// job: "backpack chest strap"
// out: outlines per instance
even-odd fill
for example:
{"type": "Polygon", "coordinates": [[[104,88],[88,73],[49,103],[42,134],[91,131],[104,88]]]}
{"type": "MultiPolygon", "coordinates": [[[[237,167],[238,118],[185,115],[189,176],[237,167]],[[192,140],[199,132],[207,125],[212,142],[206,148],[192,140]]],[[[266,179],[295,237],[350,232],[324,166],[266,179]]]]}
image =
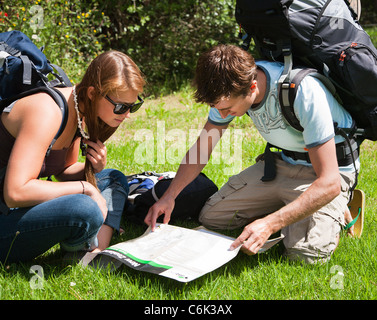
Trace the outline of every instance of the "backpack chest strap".
{"type": "MultiPolygon", "coordinates": [[[[336,144],[336,153],[339,166],[347,166],[353,163],[352,154],[355,160],[359,157],[359,148],[358,144],[355,139],[350,139],[351,149],[346,141],[336,144]]],[[[285,156],[292,158],[294,161],[301,160],[311,163],[308,152],[297,152],[281,149],[285,156]]]]}
{"type": "MultiPolygon", "coordinates": [[[[308,152],[298,152],[282,149],[271,144],[267,143],[264,154],[265,167],[264,170],[264,176],[260,179],[265,182],[274,180],[276,176],[276,168],[275,159],[272,153],[271,148],[276,148],[282,151],[284,155],[291,158],[296,161],[301,160],[311,163],[310,158],[308,152]]],[[[355,165],[355,161],[359,156],[359,145],[355,139],[350,139],[350,144],[346,141],[336,144],[336,150],[338,165],[339,167],[347,166],[353,164],[355,165]]],[[[357,177],[357,170],[356,172],[356,179],[357,177]]],[[[357,183],[356,180],[354,187],[357,183]]]]}

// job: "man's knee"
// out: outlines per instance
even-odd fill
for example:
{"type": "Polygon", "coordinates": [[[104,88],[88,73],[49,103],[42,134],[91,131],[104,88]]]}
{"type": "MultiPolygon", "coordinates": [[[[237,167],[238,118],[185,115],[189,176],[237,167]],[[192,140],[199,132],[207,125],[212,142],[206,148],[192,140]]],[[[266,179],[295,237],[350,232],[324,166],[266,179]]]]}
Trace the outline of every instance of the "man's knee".
{"type": "Polygon", "coordinates": [[[216,218],[216,213],[215,213],[209,209],[211,209],[211,206],[206,203],[202,209],[199,215],[199,222],[204,226],[208,228],[215,228],[214,225],[216,225],[218,221],[217,216],[216,218]]]}
{"type": "Polygon", "coordinates": [[[310,264],[319,263],[323,263],[329,261],[339,242],[339,235],[341,228],[340,223],[330,216],[320,213],[315,213],[315,214],[305,219],[293,224],[282,230],[282,232],[285,236],[283,242],[286,250],[284,254],[287,257],[292,260],[299,260],[310,264]]]}

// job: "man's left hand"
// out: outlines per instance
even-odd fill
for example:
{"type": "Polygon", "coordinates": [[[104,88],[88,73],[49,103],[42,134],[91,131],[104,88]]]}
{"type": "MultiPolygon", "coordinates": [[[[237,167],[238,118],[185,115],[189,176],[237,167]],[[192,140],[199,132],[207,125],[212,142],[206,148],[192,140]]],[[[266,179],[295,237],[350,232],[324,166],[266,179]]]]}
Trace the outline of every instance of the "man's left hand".
{"type": "Polygon", "coordinates": [[[235,240],[231,246],[231,249],[234,249],[241,245],[242,245],[241,250],[245,253],[249,255],[253,255],[257,253],[268,239],[272,233],[268,224],[263,218],[254,221],[246,226],[240,236],[235,240]]]}

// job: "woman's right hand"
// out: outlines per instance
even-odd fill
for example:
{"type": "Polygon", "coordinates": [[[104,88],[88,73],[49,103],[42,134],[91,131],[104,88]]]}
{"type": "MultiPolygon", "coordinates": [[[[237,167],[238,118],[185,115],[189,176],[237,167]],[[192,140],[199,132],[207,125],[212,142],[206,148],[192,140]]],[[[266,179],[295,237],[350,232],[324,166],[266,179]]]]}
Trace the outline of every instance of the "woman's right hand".
{"type": "Polygon", "coordinates": [[[106,219],[108,210],[105,198],[102,195],[98,190],[97,188],[96,188],[90,183],[86,181],[82,181],[84,188],[84,194],[88,195],[89,196],[96,202],[100,209],[102,213],[104,220],[106,219]]]}

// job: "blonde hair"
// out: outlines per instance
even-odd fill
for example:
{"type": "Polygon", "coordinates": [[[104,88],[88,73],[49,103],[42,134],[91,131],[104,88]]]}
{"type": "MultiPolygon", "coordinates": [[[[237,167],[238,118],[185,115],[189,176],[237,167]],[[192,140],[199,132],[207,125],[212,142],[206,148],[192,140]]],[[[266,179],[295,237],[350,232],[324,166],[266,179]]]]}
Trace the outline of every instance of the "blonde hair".
{"type": "MultiPolygon", "coordinates": [[[[81,111],[85,119],[85,123],[91,140],[104,142],[115,132],[116,128],[109,126],[98,117],[97,102],[100,98],[110,94],[118,95],[131,89],[142,93],[145,82],[144,78],[136,64],[124,53],[117,51],[109,51],[99,55],[92,61],[83,77],[82,81],[76,86],[78,100],[84,105],[85,109],[81,111]],[[88,87],[94,87],[93,93],[93,97],[89,98],[88,91],[88,87]]],[[[86,159],[85,166],[85,176],[86,180],[96,186],[94,171],[90,162],[86,159]]]]}

